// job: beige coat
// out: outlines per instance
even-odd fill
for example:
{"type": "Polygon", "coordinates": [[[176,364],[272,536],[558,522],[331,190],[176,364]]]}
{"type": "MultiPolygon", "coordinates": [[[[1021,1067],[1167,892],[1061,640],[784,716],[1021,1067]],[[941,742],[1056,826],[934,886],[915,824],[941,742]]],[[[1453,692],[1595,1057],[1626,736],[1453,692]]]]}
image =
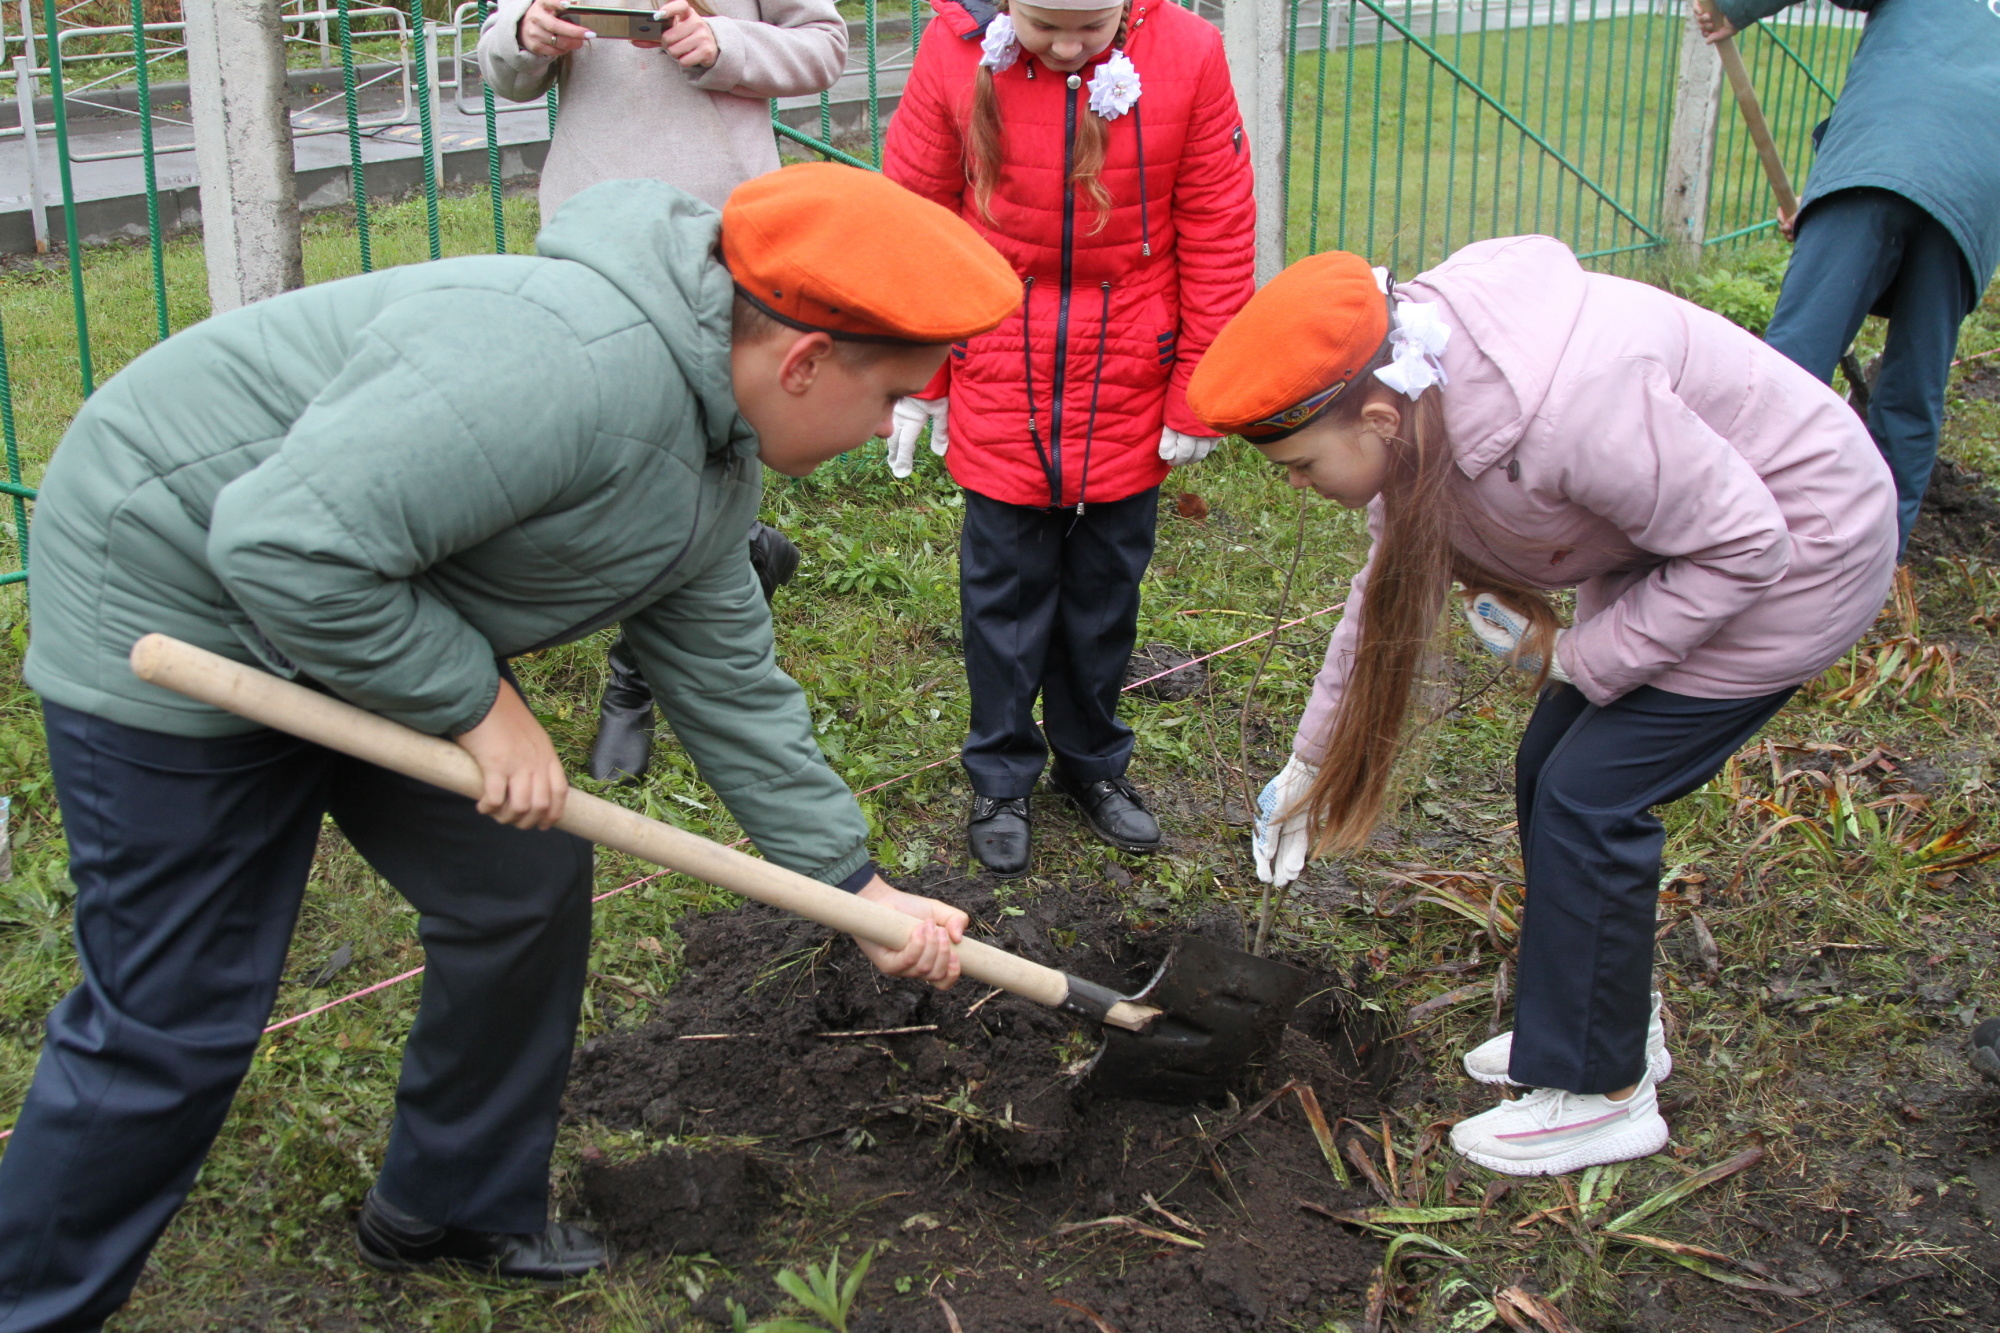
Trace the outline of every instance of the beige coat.
{"type": "Polygon", "coordinates": [[[520,48],[517,26],[532,0],[501,0],[482,32],[477,54],[483,74],[501,97],[517,101],[537,100],[559,81],[560,112],[538,191],[544,220],[572,194],[605,179],[648,178],[666,181],[719,208],[737,184],[779,166],[768,98],[814,94],[831,86],[843,71],[848,33],[833,0],[712,0],[718,15],[709,19],[720,51],[711,67],[685,71],[661,49],[639,49],[624,41],[599,39],[561,60],[546,60],[520,48]]]}

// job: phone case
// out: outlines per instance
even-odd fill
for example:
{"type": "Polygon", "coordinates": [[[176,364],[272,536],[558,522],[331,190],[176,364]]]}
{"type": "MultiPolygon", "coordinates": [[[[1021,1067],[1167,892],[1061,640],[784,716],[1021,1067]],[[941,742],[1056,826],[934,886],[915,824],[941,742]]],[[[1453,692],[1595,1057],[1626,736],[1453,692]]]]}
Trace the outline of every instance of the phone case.
{"type": "Polygon", "coordinates": [[[666,23],[654,18],[651,10],[577,6],[562,10],[562,18],[589,29],[600,37],[621,40],[660,41],[665,33],[666,23]]]}

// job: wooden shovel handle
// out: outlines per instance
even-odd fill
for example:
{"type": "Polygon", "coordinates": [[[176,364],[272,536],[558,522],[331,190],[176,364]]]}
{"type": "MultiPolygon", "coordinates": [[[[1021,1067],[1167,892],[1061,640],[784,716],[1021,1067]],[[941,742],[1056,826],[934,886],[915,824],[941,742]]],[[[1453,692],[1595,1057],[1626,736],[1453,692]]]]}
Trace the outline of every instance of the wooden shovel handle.
{"type": "Polygon", "coordinates": [[[1719,39],[1714,45],[1775,197],[1781,216],[1787,219],[1795,218],[1799,204],[1749,74],[1732,36],[1719,39]]]}
{"type": "MultiPolygon", "coordinates": [[[[462,747],[157,632],[141,638],[131,650],[131,667],[141,679],[289,734],[476,800],[483,792],[482,773],[476,760],[462,747]]],[[[559,827],[578,836],[891,949],[903,948],[914,920],[907,915],[572,788],[559,827]]],[[[962,975],[1051,1007],[1062,1006],[1071,993],[1071,979],[1064,973],[967,938],[957,945],[962,975]]],[[[1143,1031],[1159,1011],[1121,1000],[1103,1020],[1117,1026],[1143,1031]]]]}

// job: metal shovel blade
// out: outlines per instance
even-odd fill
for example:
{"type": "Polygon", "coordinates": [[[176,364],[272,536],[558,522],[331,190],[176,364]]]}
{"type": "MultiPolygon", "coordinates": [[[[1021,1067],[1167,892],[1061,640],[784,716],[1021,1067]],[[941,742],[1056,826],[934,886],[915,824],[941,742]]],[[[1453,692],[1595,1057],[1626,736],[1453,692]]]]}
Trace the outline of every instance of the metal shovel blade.
{"type": "Polygon", "coordinates": [[[1307,971],[1284,962],[1256,956],[1197,937],[1184,937],[1176,943],[1147,986],[1130,1000],[1158,1007],[1163,1013],[1144,1034],[1106,1028],[1106,1039],[1089,1073],[1093,1088],[1105,1095],[1176,1104],[1213,1100],[1244,1087],[1275,1054],[1288,1022],[1310,979],[1307,971]]]}

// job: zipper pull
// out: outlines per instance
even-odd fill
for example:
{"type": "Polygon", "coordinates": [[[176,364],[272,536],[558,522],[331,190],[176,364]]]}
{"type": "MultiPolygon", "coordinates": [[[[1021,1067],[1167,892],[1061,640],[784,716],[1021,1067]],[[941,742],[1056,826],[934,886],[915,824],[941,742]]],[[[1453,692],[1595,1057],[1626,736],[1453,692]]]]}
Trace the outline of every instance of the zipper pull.
{"type": "Polygon", "coordinates": [[[1079,517],[1083,516],[1085,512],[1085,504],[1080,500],[1075,508],[1075,514],[1079,517]]]}

